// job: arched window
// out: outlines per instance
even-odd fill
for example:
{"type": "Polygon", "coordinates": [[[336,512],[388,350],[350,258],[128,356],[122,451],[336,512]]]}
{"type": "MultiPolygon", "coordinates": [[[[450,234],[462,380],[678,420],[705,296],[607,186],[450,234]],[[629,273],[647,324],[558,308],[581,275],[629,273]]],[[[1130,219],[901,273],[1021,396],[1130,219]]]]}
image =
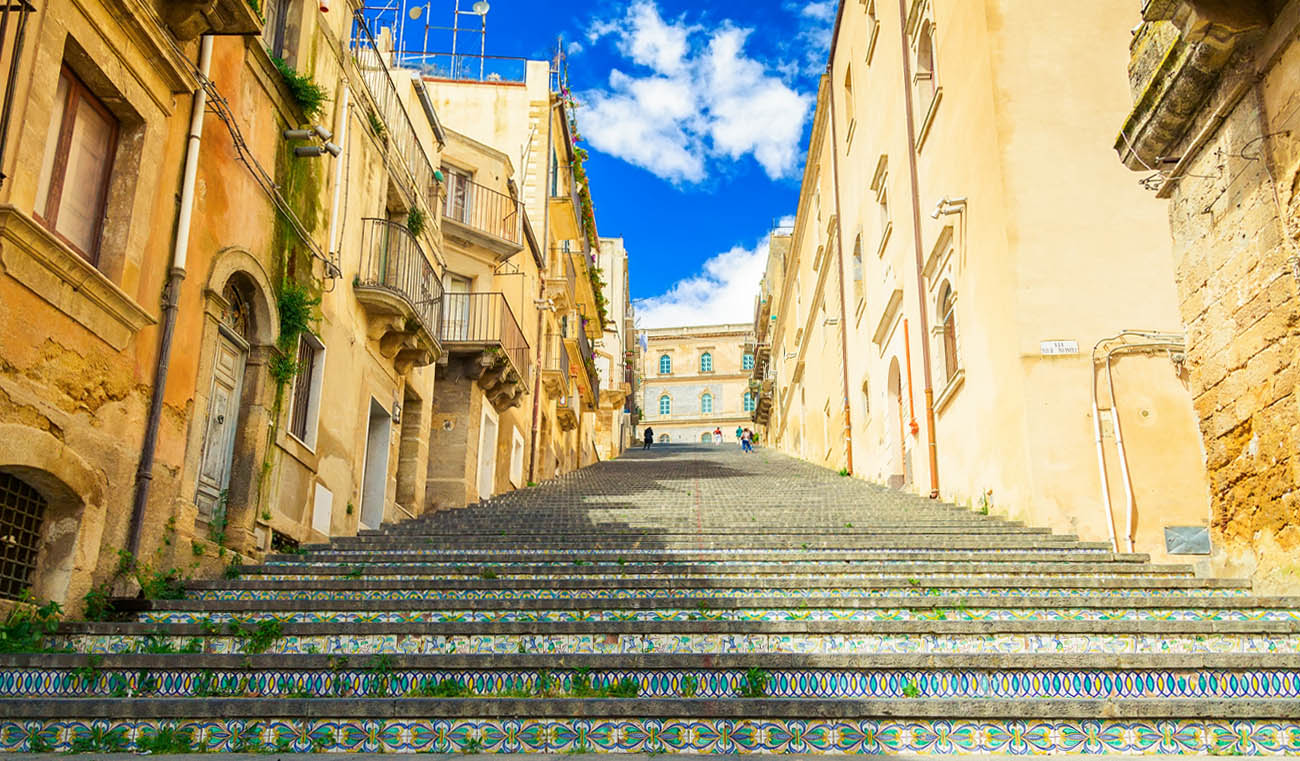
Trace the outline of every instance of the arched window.
{"type": "Polygon", "coordinates": [[[0,558],[0,599],[19,599],[31,585],[41,544],[41,531],[45,518],[47,507],[47,500],[25,481],[5,473],[0,473],[0,534],[3,538],[5,550],[0,558]]]}
{"type": "Polygon", "coordinates": [[[708,414],[713,412],[714,403],[714,399],[711,393],[705,392],[701,398],[701,413],[708,414]]]}
{"type": "Polygon", "coordinates": [[[665,444],[670,442],[670,438],[668,434],[662,434],[659,438],[659,443],[665,444]]]}
{"type": "Polygon", "coordinates": [[[663,394],[659,400],[659,411],[661,415],[670,415],[672,406],[671,397],[667,394],[663,394]]]}
{"type": "Polygon", "coordinates": [[[672,370],[672,361],[670,356],[664,353],[659,360],[659,373],[662,375],[671,374],[672,370]]]}
{"type": "Polygon", "coordinates": [[[751,392],[746,392],[743,397],[743,410],[746,412],[754,412],[756,405],[755,395],[751,392]]]}
{"type": "Polygon", "coordinates": [[[700,373],[709,373],[713,372],[713,359],[711,353],[705,352],[700,355],[700,373]]]}
{"type": "Polygon", "coordinates": [[[938,311],[943,333],[943,350],[945,373],[945,380],[951,380],[958,370],[957,339],[955,313],[955,296],[949,284],[946,282],[942,285],[938,305],[938,311]]]}
{"type": "Polygon", "coordinates": [[[868,415],[870,414],[871,404],[869,384],[868,380],[864,379],[862,384],[863,414],[868,415]]]}
{"type": "Polygon", "coordinates": [[[934,52],[933,24],[927,21],[922,25],[917,42],[916,67],[914,78],[917,96],[918,112],[918,118],[924,120],[935,94],[937,85],[934,52]]]}
{"type": "Polygon", "coordinates": [[[701,434],[700,439],[702,443],[712,443],[713,435],[709,432],[705,432],[701,434]]]}
{"type": "Polygon", "coordinates": [[[742,357],[742,370],[752,370],[754,366],[754,355],[751,353],[745,352],[742,357]]]}

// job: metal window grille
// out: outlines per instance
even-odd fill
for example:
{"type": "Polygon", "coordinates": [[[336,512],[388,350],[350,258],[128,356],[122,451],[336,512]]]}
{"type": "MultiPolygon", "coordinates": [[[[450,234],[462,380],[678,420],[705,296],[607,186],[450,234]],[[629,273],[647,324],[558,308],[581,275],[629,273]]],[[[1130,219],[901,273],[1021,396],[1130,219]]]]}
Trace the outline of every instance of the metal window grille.
{"type": "Polygon", "coordinates": [[[297,361],[297,373],[294,386],[290,432],[300,440],[306,441],[309,421],[308,419],[310,406],[316,353],[315,348],[307,341],[300,337],[297,361]]]}
{"type": "Polygon", "coordinates": [[[19,599],[24,591],[29,588],[39,552],[40,533],[48,503],[37,491],[25,482],[8,474],[0,473],[0,598],[19,599]]]}

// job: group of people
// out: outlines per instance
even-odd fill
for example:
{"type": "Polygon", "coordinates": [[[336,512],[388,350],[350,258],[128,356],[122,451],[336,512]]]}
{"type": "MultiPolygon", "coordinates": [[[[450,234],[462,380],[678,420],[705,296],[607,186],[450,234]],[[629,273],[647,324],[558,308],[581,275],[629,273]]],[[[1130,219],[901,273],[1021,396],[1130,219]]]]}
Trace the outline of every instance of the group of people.
{"type": "MultiPolygon", "coordinates": [[[[751,429],[738,426],[735,432],[736,438],[744,452],[753,452],[753,446],[755,439],[755,434],[751,429]]],[[[654,441],[654,433],[652,427],[647,426],[643,433],[643,450],[650,449],[654,441]]],[[[715,446],[721,445],[724,436],[720,427],[713,431],[712,438],[715,446]]]]}

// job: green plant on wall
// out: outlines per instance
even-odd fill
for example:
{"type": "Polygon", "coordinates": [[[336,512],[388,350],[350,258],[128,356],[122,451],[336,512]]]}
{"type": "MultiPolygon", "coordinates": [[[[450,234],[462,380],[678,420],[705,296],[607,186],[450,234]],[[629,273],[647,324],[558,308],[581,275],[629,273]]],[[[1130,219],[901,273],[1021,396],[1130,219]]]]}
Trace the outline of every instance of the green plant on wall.
{"type": "Polygon", "coordinates": [[[424,212],[418,207],[414,207],[409,212],[406,224],[409,231],[415,236],[420,236],[425,229],[426,223],[426,218],[424,212]]]}
{"type": "Polygon", "coordinates": [[[327,99],[325,91],[310,75],[300,73],[280,58],[271,54],[271,59],[282,78],[293,99],[308,118],[314,117],[320,114],[327,99]]]}

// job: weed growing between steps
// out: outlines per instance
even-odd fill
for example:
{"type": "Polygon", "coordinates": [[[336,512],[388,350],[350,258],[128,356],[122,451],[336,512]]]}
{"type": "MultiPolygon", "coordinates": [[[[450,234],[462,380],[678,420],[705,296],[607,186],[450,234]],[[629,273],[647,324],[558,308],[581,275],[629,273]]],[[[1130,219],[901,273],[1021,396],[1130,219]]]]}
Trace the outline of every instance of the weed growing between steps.
{"type": "Polygon", "coordinates": [[[38,605],[29,592],[25,592],[18,602],[9,612],[0,628],[0,653],[62,652],[67,649],[54,649],[45,645],[45,638],[56,631],[62,611],[62,606],[52,601],[38,605]]]}

